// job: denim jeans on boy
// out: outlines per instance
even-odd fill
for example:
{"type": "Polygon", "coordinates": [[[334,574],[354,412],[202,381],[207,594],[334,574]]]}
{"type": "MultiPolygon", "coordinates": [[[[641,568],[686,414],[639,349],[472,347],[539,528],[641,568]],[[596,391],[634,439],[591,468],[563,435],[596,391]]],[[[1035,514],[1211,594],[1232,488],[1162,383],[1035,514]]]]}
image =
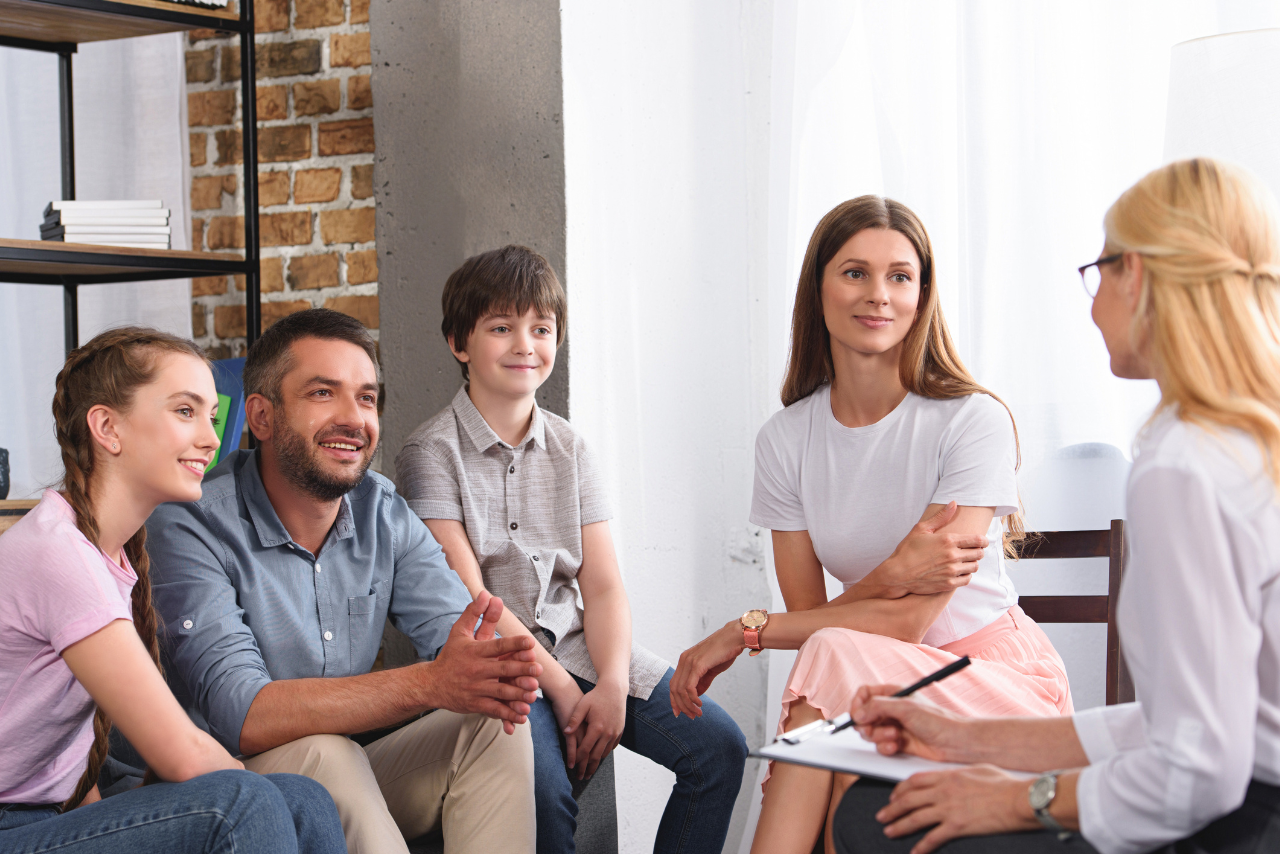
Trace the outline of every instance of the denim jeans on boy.
{"type": "Polygon", "coordinates": [[[251,772],[227,770],[210,773],[182,783],[161,783],[131,790],[60,815],[51,809],[0,811],[0,851],[13,854],[54,849],[67,854],[147,854],[163,852],[201,854],[346,854],[345,841],[334,803],[323,786],[305,777],[288,774],[260,776],[251,772]]]}
{"type": "MultiPolygon", "coordinates": [[[[669,669],[647,700],[626,697],[626,722],[619,745],[652,760],[676,773],[677,778],[660,823],[654,846],[655,854],[720,852],[723,847],[735,801],[740,789],[747,753],[744,735],[728,713],[704,696],[701,718],[673,717],[668,687],[675,670],[669,669]]],[[[529,717],[534,748],[537,854],[571,854],[574,850],[577,810],[561,744],[559,728],[549,701],[540,698],[533,704],[529,717]]],[[[594,689],[593,683],[574,677],[584,693],[594,689]]]]}

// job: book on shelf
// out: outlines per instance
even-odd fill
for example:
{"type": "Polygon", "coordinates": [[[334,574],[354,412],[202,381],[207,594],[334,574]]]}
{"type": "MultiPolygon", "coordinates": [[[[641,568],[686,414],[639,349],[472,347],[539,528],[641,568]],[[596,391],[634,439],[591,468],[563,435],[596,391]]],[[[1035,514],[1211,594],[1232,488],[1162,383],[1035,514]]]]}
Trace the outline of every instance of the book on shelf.
{"type": "Polygon", "coordinates": [[[50,202],[45,210],[45,218],[40,227],[42,240],[84,244],[169,249],[170,243],[169,208],[163,208],[160,200],[114,200],[92,201],[64,200],[50,202]]]}

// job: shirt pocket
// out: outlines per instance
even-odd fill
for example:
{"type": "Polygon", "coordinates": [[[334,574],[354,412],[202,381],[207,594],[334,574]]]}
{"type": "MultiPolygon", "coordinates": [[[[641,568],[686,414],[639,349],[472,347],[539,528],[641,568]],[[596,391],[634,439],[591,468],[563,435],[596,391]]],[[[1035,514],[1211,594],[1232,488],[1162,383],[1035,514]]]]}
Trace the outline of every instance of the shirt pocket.
{"type": "Polygon", "coordinates": [[[380,614],[385,615],[386,608],[385,601],[389,595],[389,582],[384,580],[374,584],[368,595],[348,597],[350,657],[353,675],[369,672],[375,662],[380,645],[382,634],[380,614]]]}

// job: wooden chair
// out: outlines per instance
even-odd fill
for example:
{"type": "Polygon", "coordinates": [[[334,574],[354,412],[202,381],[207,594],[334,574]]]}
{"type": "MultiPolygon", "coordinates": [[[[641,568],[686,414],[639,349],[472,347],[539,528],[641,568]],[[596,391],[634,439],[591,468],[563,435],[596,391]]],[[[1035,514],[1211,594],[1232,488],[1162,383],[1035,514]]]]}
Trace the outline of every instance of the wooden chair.
{"type": "Polygon", "coordinates": [[[1028,532],[1025,539],[1015,544],[1020,559],[1110,558],[1108,593],[1104,595],[1024,596],[1018,602],[1028,616],[1039,623],[1107,623],[1106,705],[1134,701],[1134,688],[1122,654],[1116,621],[1116,610],[1126,557],[1123,520],[1112,520],[1110,530],[1052,531],[1028,532]]]}

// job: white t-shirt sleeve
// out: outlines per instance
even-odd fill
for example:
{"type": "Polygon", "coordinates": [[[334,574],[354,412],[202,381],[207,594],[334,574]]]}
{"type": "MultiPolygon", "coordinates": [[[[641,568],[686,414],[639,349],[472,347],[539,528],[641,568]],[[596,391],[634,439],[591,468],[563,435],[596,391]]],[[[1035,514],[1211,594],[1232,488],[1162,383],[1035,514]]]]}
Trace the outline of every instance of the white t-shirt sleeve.
{"type": "Polygon", "coordinates": [[[1019,511],[1016,475],[1016,445],[1012,419],[1003,405],[986,394],[974,394],[969,398],[943,434],[941,447],[940,480],[930,503],[944,505],[953,500],[962,506],[995,506],[995,517],[1002,517],[1019,511]]]}
{"type": "Polygon", "coordinates": [[[754,485],[749,522],[771,530],[786,531],[807,531],[809,526],[799,492],[799,465],[795,457],[800,441],[788,441],[783,420],[787,414],[785,410],[776,414],[763,425],[756,438],[754,485]]]}

